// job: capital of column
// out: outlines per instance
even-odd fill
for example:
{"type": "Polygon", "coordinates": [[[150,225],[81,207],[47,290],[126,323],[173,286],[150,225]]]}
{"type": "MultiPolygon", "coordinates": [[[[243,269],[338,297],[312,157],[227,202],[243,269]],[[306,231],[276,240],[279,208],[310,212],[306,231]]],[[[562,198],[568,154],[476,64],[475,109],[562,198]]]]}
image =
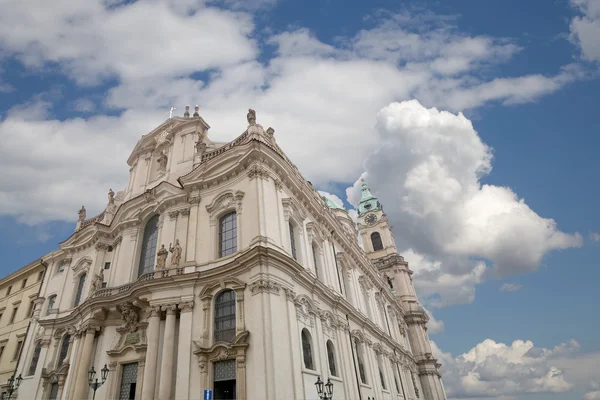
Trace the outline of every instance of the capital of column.
{"type": "Polygon", "coordinates": [[[163,305],[161,306],[161,310],[166,312],[167,315],[171,315],[175,314],[177,307],[177,305],[175,304],[169,304],[167,305],[163,305]]]}
{"type": "Polygon", "coordinates": [[[147,315],[147,318],[158,317],[160,316],[161,306],[157,306],[151,306],[147,307],[145,311],[147,315]]]}
{"type": "Polygon", "coordinates": [[[178,305],[178,309],[179,308],[181,313],[191,312],[194,306],[194,301],[189,301],[187,302],[183,302],[178,305]]]}

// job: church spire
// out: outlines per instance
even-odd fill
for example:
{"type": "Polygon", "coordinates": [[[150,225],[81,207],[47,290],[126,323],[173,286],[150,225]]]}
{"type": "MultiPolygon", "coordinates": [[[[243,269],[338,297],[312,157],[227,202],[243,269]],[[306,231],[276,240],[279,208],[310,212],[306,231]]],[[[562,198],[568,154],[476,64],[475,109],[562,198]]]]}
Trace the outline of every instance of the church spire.
{"type": "Polygon", "coordinates": [[[370,211],[378,210],[382,210],[381,204],[375,196],[371,193],[369,188],[362,178],[361,179],[362,184],[361,189],[361,198],[358,207],[358,215],[360,216],[370,211]]]}

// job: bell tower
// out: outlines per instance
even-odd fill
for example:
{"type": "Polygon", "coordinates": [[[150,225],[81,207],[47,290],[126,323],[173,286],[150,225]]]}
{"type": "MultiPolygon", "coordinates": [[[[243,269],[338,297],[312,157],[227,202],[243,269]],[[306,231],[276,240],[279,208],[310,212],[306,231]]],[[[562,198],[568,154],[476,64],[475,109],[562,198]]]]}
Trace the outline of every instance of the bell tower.
{"type": "Polygon", "coordinates": [[[418,300],[412,278],[413,272],[402,256],[398,254],[391,227],[381,204],[371,192],[366,183],[362,180],[360,201],[358,205],[358,229],[362,239],[364,250],[402,305],[404,312],[404,319],[408,327],[409,340],[417,363],[419,379],[423,390],[425,399],[438,400],[447,399],[441,380],[441,375],[439,371],[440,363],[433,357],[426,326],[429,318],[418,300]]]}

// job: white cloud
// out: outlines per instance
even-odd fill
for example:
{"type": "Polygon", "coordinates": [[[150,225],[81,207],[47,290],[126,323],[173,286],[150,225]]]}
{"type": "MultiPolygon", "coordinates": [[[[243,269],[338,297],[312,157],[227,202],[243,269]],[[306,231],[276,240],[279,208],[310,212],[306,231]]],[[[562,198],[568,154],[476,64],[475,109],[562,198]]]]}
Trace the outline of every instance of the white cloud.
{"type": "Polygon", "coordinates": [[[322,191],[318,191],[318,192],[320,195],[325,197],[336,204],[340,206],[343,206],[343,201],[336,195],[328,192],[322,191]]]}
{"type": "MultiPolygon", "coordinates": [[[[453,304],[473,301],[475,287],[487,274],[501,277],[536,270],[545,254],[553,250],[581,246],[581,235],[563,233],[558,229],[554,220],[541,217],[509,188],[482,184],[481,179],[492,170],[492,151],[479,137],[472,124],[462,113],[454,114],[423,106],[415,100],[391,104],[380,111],[377,118],[377,134],[371,139],[378,143],[378,148],[371,153],[364,164],[368,183],[385,207],[387,213],[392,225],[401,228],[394,231],[397,246],[415,271],[415,284],[431,306],[453,304]],[[483,260],[489,260],[492,264],[489,272],[483,260]]],[[[357,204],[358,180],[347,192],[349,202],[357,204]]]]}
{"type": "Polygon", "coordinates": [[[95,109],[95,103],[91,100],[87,98],[79,98],[74,101],[73,106],[76,111],[81,112],[89,113],[94,111],[95,109]]]}
{"type": "Polygon", "coordinates": [[[430,318],[428,323],[427,324],[428,331],[427,332],[431,335],[443,332],[445,328],[444,323],[443,321],[439,320],[436,319],[433,315],[430,310],[426,309],[425,310],[429,317],[430,318]]]}
{"type": "Polygon", "coordinates": [[[600,0],[570,0],[571,5],[577,9],[581,15],[573,18],[570,23],[571,39],[574,42],[580,47],[583,57],[588,60],[596,61],[600,60],[600,0]]]}
{"type": "Polygon", "coordinates": [[[502,292],[513,292],[518,290],[522,288],[522,285],[518,284],[510,283],[504,283],[500,288],[499,290],[502,292]]]}
{"type": "Polygon", "coordinates": [[[600,233],[594,232],[590,232],[589,237],[593,242],[600,243],[600,233]]]}
{"type": "Polygon", "coordinates": [[[560,368],[563,359],[567,358],[573,362],[577,362],[581,356],[577,354],[580,345],[573,340],[559,345],[551,349],[543,348],[536,348],[531,341],[516,340],[510,346],[490,339],[486,339],[464,354],[454,357],[449,353],[444,353],[432,341],[432,351],[442,365],[441,371],[444,378],[444,384],[450,398],[462,398],[485,397],[500,398],[528,393],[562,393],[570,391],[575,387],[571,375],[560,368]]]}

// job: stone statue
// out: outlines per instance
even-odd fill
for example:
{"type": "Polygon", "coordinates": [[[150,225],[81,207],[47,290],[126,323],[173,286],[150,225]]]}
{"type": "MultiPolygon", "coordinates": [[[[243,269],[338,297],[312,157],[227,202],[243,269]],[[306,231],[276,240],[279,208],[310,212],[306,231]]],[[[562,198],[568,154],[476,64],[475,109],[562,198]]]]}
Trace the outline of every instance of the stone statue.
{"type": "Polygon", "coordinates": [[[200,138],[195,144],[196,151],[198,154],[202,154],[205,152],[207,145],[202,140],[202,138],[200,138]]]}
{"type": "Polygon", "coordinates": [[[247,116],[247,120],[250,126],[251,125],[255,125],[256,123],[256,114],[254,110],[250,109],[249,110],[247,116]]]}
{"type": "Polygon", "coordinates": [[[109,200],[109,204],[111,205],[114,204],[114,197],[115,193],[111,190],[113,189],[109,189],[108,196],[109,200]]]}
{"type": "Polygon", "coordinates": [[[84,206],[82,206],[82,208],[78,211],[79,221],[84,221],[86,217],[86,210],[84,206]]]}
{"type": "Polygon", "coordinates": [[[166,169],[168,158],[165,151],[163,150],[161,153],[161,154],[157,160],[161,169],[166,169]]]}
{"type": "Polygon", "coordinates": [[[390,277],[386,274],[385,273],[385,277],[390,288],[390,289],[394,289],[393,284],[390,277]]]}
{"type": "Polygon", "coordinates": [[[125,322],[125,329],[130,332],[134,332],[137,330],[138,316],[137,312],[135,311],[130,303],[125,303],[119,306],[122,318],[125,322]]]}
{"type": "Polygon", "coordinates": [[[166,249],[164,244],[162,244],[161,247],[157,253],[156,269],[164,269],[166,266],[166,260],[168,255],[168,251],[166,249]]]}
{"type": "Polygon", "coordinates": [[[187,105],[185,107],[184,117],[187,118],[191,117],[189,112],[190,107],[191,106],[187,105]]]}
{"type": "Polygon", "coordinates": [[[92,283],[92,293],[96,292],[98,290],[102,289],[102,287],[104,280],[104,274],[102,269],[101,269],[99,274],[95,274],[92,283]]]}
{"type": "Polygon", "coordinates": [[[171,263],[172,266],[179,266],[179,263],[181,258],[182,252],[182,248],[180,245],[179,239],[176,239],[176,243],[174,247],[170,246],[172,245],[170,244],[169,250],[172,254],[171,263]]]}

